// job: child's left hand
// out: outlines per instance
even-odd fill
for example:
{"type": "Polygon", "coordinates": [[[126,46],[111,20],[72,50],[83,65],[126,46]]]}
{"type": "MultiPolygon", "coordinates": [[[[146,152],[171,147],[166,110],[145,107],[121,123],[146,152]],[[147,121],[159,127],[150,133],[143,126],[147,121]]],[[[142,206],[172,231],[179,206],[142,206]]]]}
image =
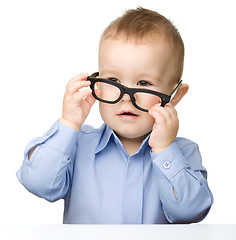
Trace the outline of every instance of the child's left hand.
{"type": "Polygon", "coordinates": [[[175,139],[176,138],[179,126],[179,121],[177,116],[177,112],[173,106],[169,103],[162,107],[158,104],[153,106],[149,109],[149,114],[155,119],[155,123],[154,123],[152,132],[149,140],[149,144],[152,148],[152,152],[156,153],[161,152],[167,148],[175,139]]]}

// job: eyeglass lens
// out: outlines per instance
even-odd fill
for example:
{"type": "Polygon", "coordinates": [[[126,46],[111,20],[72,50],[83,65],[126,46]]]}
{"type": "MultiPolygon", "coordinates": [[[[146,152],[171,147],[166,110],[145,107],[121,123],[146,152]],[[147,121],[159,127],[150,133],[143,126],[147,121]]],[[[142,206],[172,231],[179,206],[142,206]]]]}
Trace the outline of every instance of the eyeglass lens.
{"type": "Polygon", "coordinates": [[[161,103],[162,101],[160,97],[153,94],[142,92],[138,92],[134,94],[135,102],[139,107],[147,110],[151,108],[153,105],[161,103]]]}

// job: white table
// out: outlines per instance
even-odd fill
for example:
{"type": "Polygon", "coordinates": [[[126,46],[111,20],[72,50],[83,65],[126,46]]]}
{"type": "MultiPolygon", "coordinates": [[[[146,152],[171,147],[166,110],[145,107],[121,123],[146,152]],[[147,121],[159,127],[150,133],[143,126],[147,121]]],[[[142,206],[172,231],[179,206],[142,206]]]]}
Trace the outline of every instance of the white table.
{"type": "Polygon", "coordinates": [[[29,240],[63,240],[92,240],[90,239],[97,240],[133,240],[131,239],[139,240],[143,239],[148,240],[202,240],[206,239],[209,240],[236,240],[236,224],[216,224],[212,225],[206,224],[192,224],[188,225],[37,225],[39,226],[31,225],[4,225],[0,226],[0,239],[7,240],[22,240],[20,239],[29,240]]]}

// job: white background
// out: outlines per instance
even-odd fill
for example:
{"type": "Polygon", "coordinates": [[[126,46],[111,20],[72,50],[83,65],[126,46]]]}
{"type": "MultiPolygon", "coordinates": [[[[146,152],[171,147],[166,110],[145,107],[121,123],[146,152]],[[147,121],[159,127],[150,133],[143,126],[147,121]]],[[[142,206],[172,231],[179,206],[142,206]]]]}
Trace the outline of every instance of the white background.
{"type": "MultiPolygon", "coordinates": [[[[0,141],[0,154],[1,158],[0,171],[0,223],[29,224],[55,224],[62,223],[63,209],[63,201],[50,203],[27,192],[17,179],[15,174],[23,159],[24,148],[31,138],[43,135],[61,115],[62,101],[66,84],[75,74],[86,72],[91,73],[98,70],[97,56],[98,52],[98,43],[101,33],[108,24],[123,13],[125,9],[134,8],[140,6],[157,11],[171,20],[178,28],[185,43],[186,53],[183,80],[191,86],[189,91],[177,108],[180,120],[180,126],[179,135],[191,139],[199,144],[203,160],[203,165],[208,169],[208,181],[215,198],[214,204],[209,214],[203,223],[236,223],[235,184],[236,167],[235,148],[235,128],[236,116],[234,95],[236,90],[235,68],[236,44],[235,24],[236,20],[234,1],[200,0],[196,1],[184,0],[156,0],[151,1],[145,0],[113,1],[109,0],[63,1],[42,0],[38,1],[26,0],[0,0],[0,141]]],[[[96,127],[102,124],[96,103],[86,122],[96,127]]]]}

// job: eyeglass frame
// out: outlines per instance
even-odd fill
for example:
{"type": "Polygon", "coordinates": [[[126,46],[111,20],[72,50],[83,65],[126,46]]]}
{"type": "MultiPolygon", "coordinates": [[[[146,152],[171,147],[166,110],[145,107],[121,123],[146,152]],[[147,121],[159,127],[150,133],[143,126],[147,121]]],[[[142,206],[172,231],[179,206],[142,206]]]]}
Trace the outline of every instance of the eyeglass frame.
{"type": "Polygon", "coordinates": [[[138,92],[147,93],[149,93],[157,96],[160,97],[161,101],[161,105],[163,108],[166,104],[170,102],[174,95],[175,94],[182,83],[181,79],[178,84],[174,90],[172,91],[170,95],[164,94],[153,90],[140,88],[130,88],[123,85],[119,83],[110,81],[110,80],[102,78],[97,78],[100,72],[96,72],[94,73],[87,77],[87,80],[91,81],[90,89],[91,87],[93,97],[99,101],[106,103],[113,104],[118,103],[122,98],[125,93],[127,93],[130,97],[132,104],[138,109],[145,112],[148,112],[148,110],[140,107],[136,104],[134,94],[138,92]],[[95,93],[95,86],[96,82],[100,82],[109,83],[107,84],[113,85],[119,88],[121,93],[120,94],[119,98],[114,101],[112,101],[104,100],[98,97],[95,93]]]}

